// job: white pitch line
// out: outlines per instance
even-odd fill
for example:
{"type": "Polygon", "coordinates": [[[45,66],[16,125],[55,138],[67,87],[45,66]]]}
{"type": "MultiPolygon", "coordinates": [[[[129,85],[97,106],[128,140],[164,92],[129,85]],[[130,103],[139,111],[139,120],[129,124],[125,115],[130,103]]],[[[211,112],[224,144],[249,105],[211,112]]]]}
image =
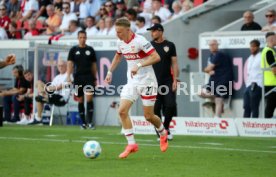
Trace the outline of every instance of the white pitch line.
{"type": "MultiPolygon", "coordinates": [[[[276,151],[255,150],[249,149],[243,149],[229,148],[211,147],[193,146],[189,146],[173,145],[168,146],[171,148],[177,148],[186,149],[184,148],[191,149],[203,149],[214,150],[227,151],[246,152],[261,153],[265,153],[276,154],[276,151]]],[[[0,137],[0,140],[14,140],[33,141],[40,141],[55,142],[70,143],[68,142],[79,143],[83,143],[86,141],[82,140],[76,140],[62,139],[49,139],[43,138],[45,139],[35,138],[16,137],[0,137]]],[[[104,144],[113,144],[120,145],[124,145],[127,143],[113,142],[108,142],[102,141],[99,143],[104,144]]],[[[160,146],[156,144],[145,144],[139,143],[139,145],[144,146],[155,147],[159,146],[158,147],[160,146]]]]}
{"type": "Polygon", "coordinates": [[[222,146],[224,144],[220,143],[208,142],[204,143],[198,143],[200,144],[207,145],[218,146],[222,146]]]}

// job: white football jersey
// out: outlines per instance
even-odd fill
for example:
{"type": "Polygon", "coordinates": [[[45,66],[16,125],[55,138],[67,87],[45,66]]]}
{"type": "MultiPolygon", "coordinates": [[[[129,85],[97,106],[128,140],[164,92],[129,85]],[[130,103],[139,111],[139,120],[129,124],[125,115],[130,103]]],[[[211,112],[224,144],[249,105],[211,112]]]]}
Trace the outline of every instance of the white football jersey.
{"type": "Polygon", "coordinates": [[[151,65],[150,66],[146,66],[139,69],[137,74],[131,78],[131,69],[138,63],[143,61],[147,59],[149,55],[155,51],[155,50],[149,41],[146,40],[143,36],[133,33],[133,35],[130,41],[129,42],[125,42],[121,40],[118,40],[118,47],[117,52],[118,54],[122,54],[127,61],[127,65],[128,69],[127,70],[127,76],[128,82],[133,81],[138,81],[147,76],[153,76],[156,80],[154,71],[151,65]]]}

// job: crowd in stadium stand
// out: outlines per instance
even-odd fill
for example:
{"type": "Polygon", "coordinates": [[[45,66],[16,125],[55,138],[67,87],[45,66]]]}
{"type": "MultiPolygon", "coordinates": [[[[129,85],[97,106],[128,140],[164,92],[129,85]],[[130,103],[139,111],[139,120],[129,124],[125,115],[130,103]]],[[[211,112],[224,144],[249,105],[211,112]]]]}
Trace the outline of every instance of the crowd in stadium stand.
{"type": "Polygon", "coordinates": [[[176,18],[190,9],[191,9],[196,1],[186,0],[113,0],[115,1],[107,0],[2,0],[0,3],[0,39],[25,39],[32,36],[43,35],[54,35],[58,34],[75,36],[79,30],[84,29],[88,32],[88,36],[103,35],[115,35],[113,24],[116,19],[125,16],[132,22],[132,30],[135,32],[141,33],[145,32],[145,29],[150,26],[152,17],[156,16],[160,17],[161,22],[176,18]]]}

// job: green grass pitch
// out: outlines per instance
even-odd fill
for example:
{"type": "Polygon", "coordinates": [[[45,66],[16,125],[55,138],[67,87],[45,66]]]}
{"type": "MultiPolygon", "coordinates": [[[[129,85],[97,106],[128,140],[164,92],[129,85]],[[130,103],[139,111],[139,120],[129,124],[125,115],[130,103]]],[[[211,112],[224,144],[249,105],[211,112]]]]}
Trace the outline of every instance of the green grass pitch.
{"type": "Polygon", "coordinates": [[[126,159],[119,159],[118,156],[124,149],[126,141],[120,133],[120,127],[99,127],[95,130],[80,130],[80,128],[75,126],[55,126],[51,127],[4,125],[0,130],[0,176],[3,177],[276,177],[276,138],[253,138],[231,137],[210,137],[188,136],[174,136],[174,140],[170,142],[170,146],[167,152],[161,153],[155,136],[151,135],[136,135],[135,137],[139,145],[140,150],[126,159]],[[102,153],[99,158],[93,160],[85,158],[82,152],[83,144],[88,140],[95,140],[101,143],[102,153]]]}

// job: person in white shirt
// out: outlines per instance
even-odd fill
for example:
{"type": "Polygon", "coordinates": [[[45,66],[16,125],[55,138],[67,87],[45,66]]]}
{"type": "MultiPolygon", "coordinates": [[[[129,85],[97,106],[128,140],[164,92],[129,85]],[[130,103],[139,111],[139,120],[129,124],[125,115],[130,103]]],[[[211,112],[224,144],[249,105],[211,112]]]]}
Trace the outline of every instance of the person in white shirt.
{"type": "Polygon", "coordinates": [[[0,27],[0,40],[3,40],[8,39],[8,34],[7,36],[6,30],[0,27]]]}
{"type": "Polygon", "coordinates": [[[78,36],[78,32],[82,30],[82,28],[78,26],[78,21],[74,20],[71,20],[69,24],[69,33],[64,33],[67,35],[73,36],[77,37],[78,36]]]}
{"type": "Polygon", "coordinates": [[[97,35],[98,31],[98,30],[95,24],[95,18],[92,16],[88,16],[85,21],[86,30],[85,30],[87,34],[88,38],[89,36],[93,36],[97,35]]]}
{"type": "Polygon", "coordinates": [[[79,11],[79,15],[78,19],[79,17],[79,21],[82,25],[83,24],[85,20],[89,15],[90,7],[91,9],[90,1],[86,0],[82,0],[79,7],[80,13],[79,11]]]}
{"type": "Polygon", "coordinates": [[[62,6],[63,11],[63,15],[62,22],[60,26],[61,27],[59,27],[62,32],[63,33],[68,31],[69,29],[69,24],[71,20],[78,20],[78,19],[75,13],[71,12],[70,11],[70,3],[66,2],[64,2],[62,6]]]}
{"type": "Polygon", "coordinates": [[[250,43],[250,50],[251,54],[248,59],[247,62],[248,62],[246,66],[247,66],[246,71],[247,69],[246,76],[247,77],[246,84],[246,89],[243,97],[244,103],[244,113],[243,117],[248,118],[252,117],[253,118],[258,118],[259,116],[259,107],[262,96],[263,78],[263,76],[261,66],[260,42],[257,40],[252,40],[250,43]]]}
{"type": "Polygon", "coordinates": [[[105,20],[105,27],[104,31],[105,35],[110,36],[116,36],[115,26],[114,28],[114,26],[112,17],[106,17],[105,20]]]}
{"type": "Polygon", "coordinates": [[[39,6],[38,1],[34,0],[26,0],[25,5],[22,11],[22,16],[21,21],[25,21],[31,18],[35,13],[36,12],[39,10],[39,6]]]}
{"type": "Polygon", "coordinates": [[[168,20],[170,18],[171,14],[171,13],[167,8],[163,7],[162,8],[161,0],[153,0],[152,3],[152,5],[153,15],[158,16],[161,18],[162,22],[164,22],[168,20]]]}
{"type": "Polygon", "coordinates": [[[148,25],[147,27],[145,24],[145,18],[143,17],[139,17],[141,16],[137,17],[136,22],[137,29],[136,32],[138,34],[142,34],[146,32],[147,32],[148,25]]]}
{"type": "Polygon", "coordinates": [[[171,15],[171,19],[174,19],[178,17],[183,14],[182,7],[179,1],[174,1],[172,5],[173,12],[174,12],[172,16],[171,15]]]}
{"type": "Polygon", "coordinates": [[[276,31],[276,11],[273,9],[269,10],[268,10],[265,15],[267,23],[262,29],[262,31],[266,32],[271,31],[276,31]]]}
{"type": "Polygon", "coordinates": [[[99,29],[97,35],[105,35],[106,31],[105,33],[105,23],[104,18],[101,18],[98,22],[98,27],[99,29]]]}
{"type": "Polygon", "coordinates": [[[37,124],[42,124],[42,114],[44,106],[44,103],[47,103],[52,104],[58,106],[64,106],[67,102],[68,99],[70,95],[70,92],[67,87],[67,89],[65,89],[65,85],[69,83],[65,82],[67,81],[67,72],[66,74],[67,68],[67,62],[59,58],[57,66],[59,73],[53,80],[51,83],[46,84],[41,81],[37,81],[37,84],[36,84],[38,92],[38,96],[35,97],[36,102],[36,106],[37,112],[31,123],[29,123],[30,125],[37,124]]]}

